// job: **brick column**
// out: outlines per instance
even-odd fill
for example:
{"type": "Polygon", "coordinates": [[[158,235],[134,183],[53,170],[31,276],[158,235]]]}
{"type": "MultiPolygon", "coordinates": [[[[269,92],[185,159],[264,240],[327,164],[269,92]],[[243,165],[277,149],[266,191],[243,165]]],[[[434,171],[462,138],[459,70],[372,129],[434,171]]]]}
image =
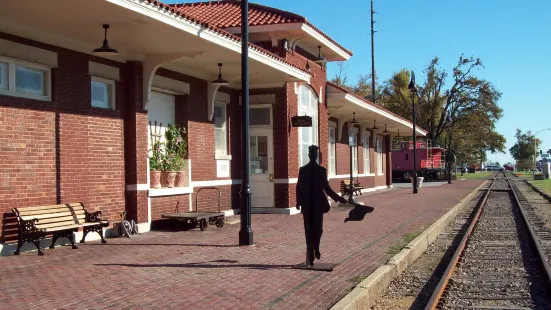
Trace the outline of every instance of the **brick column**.
{"type": "Polygon", "coordinates": [[[126,88],[125,123],[124,129],[125,139],[125,170],[126,192],[126,210],[128,213],[128,219],[133,219],[140,223],[148,223],[148,199],[147,195],[148,179],[148,119],[147,112],[143,107],[143,85],[142,87],[143,72],[142,63],[133,61],[128,63],[124,66],[122,77],[125,81],[126,88]]]}

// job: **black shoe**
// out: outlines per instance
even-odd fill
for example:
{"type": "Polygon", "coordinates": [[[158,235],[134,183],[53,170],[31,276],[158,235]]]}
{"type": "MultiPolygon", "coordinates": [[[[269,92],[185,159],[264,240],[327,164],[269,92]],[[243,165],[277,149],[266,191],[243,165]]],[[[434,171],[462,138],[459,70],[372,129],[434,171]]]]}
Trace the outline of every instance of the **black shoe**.
{"type": "Polygon", "coordinates": [[[318,249],[317,251],[316,249],[315,254],[315,256],[319,261],[321,257],[321,254],[318,249]]]}

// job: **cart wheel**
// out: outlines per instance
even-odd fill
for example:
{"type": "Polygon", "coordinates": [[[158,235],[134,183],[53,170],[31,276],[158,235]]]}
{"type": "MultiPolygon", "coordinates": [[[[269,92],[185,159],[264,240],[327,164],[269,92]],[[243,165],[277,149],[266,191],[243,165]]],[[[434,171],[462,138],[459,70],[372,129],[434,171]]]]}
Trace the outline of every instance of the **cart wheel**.
{"type": "Polygon", "coordinates": [[[222,219],[218,219],[216,222],[216,226],[219,228],[223,227],[224,225],[224,221],[222,219]]]}
{"type": "Polygon", "coordinates": [[[200,227],[201,231],[203,231],[207,229],[207,221],[204,219],[200,221],[200,227]]]}

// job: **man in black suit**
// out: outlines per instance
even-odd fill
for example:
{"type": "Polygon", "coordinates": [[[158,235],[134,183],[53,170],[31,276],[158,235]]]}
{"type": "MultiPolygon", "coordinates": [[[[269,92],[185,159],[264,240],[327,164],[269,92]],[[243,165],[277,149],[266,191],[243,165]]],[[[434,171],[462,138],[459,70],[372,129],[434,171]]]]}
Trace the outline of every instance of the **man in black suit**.
{"type": "Polygon", "coordinates": [[[304,166],[300,168],[296,190],[297,203],[296,208],[300,210],[303,216],[307,250],[306,253],[306,266],[313,266],[314,259],[314,255],[319,260],[321,256],[319,249],[321,236],[323,231],[323,214],[329,212],[330,206],[326,194],[330,196],[336,202],[346,203],[346,200],[333,191],[329,185],[327,177],[327,170],[317,163],[318,153],[318,147],[314,145],[309,147],[309,156],[310,162],[304,166]]]}

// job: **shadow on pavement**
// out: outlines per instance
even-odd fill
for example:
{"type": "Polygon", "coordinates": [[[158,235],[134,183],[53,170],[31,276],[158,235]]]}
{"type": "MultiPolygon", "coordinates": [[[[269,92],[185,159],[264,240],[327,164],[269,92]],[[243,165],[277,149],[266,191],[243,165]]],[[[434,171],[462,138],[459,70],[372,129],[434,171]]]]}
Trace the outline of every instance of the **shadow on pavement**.
{"type": "Polygon", "coordinates": [[[173,268],[209,268],[213,269],[220,268],[238,268],[257,269],[261,270],[274,269],[291,269],[298,265],[284,265],[262,264],[236,264],[239,262],[235,260],[215,260],[215,261],[196,263],[174,264],[140,264],[112,263],[94,264],[100,266],[110,266],[133,267],[152,268],[159,267],[164,268],[168,267],[173,268]],[[211,263],[227,263],[225,264],[209,264],[211,263]]]}
{"type": "Polygon", "coordinates": [[[196,247],[239,247],[239,245],[223,245],[201,244],[166,244],[160,243],[156,244],[136,243],[114,243],[116,244],[110,243],[103,244],[99,243],[87,243],[86,246],[175,246],[196,247]]]}
{"type": "Polygon", "coordinates": [[[367,213],[370,213],[374,211],[374,208],[372,207],[359,204],[355,204],[354,209],[350,210],[349,215],[344,221],[345,223],[349,221],[362,221],[367,213]]]}

